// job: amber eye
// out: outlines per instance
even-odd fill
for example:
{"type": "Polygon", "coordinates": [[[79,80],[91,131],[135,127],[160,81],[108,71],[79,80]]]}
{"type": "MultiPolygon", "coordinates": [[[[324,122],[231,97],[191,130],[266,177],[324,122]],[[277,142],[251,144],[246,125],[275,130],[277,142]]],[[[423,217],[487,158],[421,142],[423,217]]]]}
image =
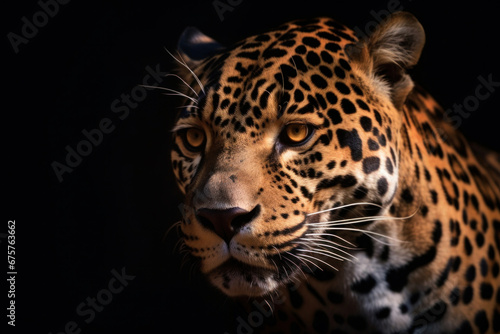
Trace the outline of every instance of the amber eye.
{"type": "Polygon", "coordinates": [[[283,132],[285,144],[292,145],[297,145],[301,144],[305,141],[310,138],[311,131],[310,127],[306,124],[302,123],[292,123],[285,126],[284,133],[283,132]]]}
{"type": "Polygon", "coordinates": [[[205,135],[203,131],[197,128],[190,128],[185,130],[184,135],[184,141],[185,145],[189,150],[194,151],[199,151],[202,147],[204,143],[205,139],[205,135]]]}

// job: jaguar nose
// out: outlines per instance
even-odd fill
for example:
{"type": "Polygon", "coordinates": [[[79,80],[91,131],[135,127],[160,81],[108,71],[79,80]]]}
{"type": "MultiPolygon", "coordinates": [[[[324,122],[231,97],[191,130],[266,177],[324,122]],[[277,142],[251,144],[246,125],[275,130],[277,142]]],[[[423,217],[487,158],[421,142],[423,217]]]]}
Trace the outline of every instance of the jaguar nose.
{"type": "Polygon", "coordinates": [[[228,244],[234,235],[245,226],[258,216],[260,209],[260,205],[258,205],[250,211],[237,207],[222,210],[205,208],[198,209],[196,213],[198,221],[207,228],[213,231],[224,240],[228,244]]]}

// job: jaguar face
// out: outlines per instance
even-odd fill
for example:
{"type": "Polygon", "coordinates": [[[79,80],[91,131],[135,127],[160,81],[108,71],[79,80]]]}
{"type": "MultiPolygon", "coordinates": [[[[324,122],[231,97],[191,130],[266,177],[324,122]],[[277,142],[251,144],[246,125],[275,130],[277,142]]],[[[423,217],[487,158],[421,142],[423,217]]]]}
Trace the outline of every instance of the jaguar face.
{"type": "Polygon", "coordinates": [[[383,24],[368,41],[358,41],[351,30],[330,19],[291,22],[267,33],[248,38],[230,48],[222,48],[210,38],[191,28],[183,35],[180,42],[183,94],[187,102],[174,128],[172,162],[178,184],[185,196],[181,226],[183,240],[191,255],[199,261],[200,269],[212,283],[229,296],[262,296],[272,292],[304,272],[326,265],[338,268],[352,257],[344,247],[351,246],[349,237],[369,218],[387,211],[397,187],[398,175],[398,141],[401,120],[398,110],[413,85],[403,70],[417,60],[423,44],[423,32],[417,21],[403,15],[395,15],[393,21],[383,24]]]}

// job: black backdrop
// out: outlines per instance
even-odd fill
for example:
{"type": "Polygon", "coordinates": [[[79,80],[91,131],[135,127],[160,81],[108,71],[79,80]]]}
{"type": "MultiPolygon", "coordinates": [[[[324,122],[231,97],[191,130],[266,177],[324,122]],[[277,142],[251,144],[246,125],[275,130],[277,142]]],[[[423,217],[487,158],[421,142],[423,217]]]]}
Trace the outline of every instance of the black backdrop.
{"type": "MultiPolygon", "coordinates": [[[[367,23],[376,24],[378,16],[397,7],[415,13],[427,32],[427,43],[419,65],[412,71],[413,77],[448,109],[455,104],[470,103],[471,116],[462,119],[460,128],[472,140],[500,150],[497,120],[500,92],[492,92],[488,98],[473,100],[481,78],[500,81],[498,46],[499,23],[494,5],[486,1],[442,3],[427,1],[272,1],[235,0],[160,2],[105,2],[73,1],[48,8],[53,17],[37,14],[48,0],[4,4],[4,52],[3,113],[4,177],[1,238],[2,253],[7,253],[6,234],[8,219],[16,219],[16,326],[12,332],[58,333],[62,332],[101,333],[224,333],[225,323],[236,318],[232,303],[211,289],[187,264],[181,269],[180,255],[174,252],[175,232],[162,241],[166,230],[179,218],[180,198],[172,179],[169,161],[169,133],[179,100],[148,90],[145,95],[135,88],[152,70],[168,72],[173,62],[164,49],[174,50],[178,36],[186,26],[194,25],[226,45],[294,18],[330,16],[364,32],[367,23]],[[89,153],[79,161],[72,157],[73,171],[63,173],[61,183],[54,171],[54,162],[65,163],[68,148],[89,153]],[[23,36],[23,25],[34,20],[39,24],[36,32],[25,27],[26,40],[17,39],[17,54],[11,41],[14,35],[23,36]],[[83,130],[94,134],[95,145],[85,147],[83,130]],[[94,130],[100,126],[108,132],[99,137],[94,130]],[[92,298],[99,304],[91,311],[92,298]],[[123,283],[113,278],[122,275],[123,283]]],[[[7,289],[2,287],[2,311],[8,306],[7,289]]],[[[172,86],[172,81],[162,80],[161,86],[172,86]]],[[[149,83],[154,83],[157,77],[150,74],[149,83]]],[[[9,320],[2,314],[2,322],[9,320]]]]}

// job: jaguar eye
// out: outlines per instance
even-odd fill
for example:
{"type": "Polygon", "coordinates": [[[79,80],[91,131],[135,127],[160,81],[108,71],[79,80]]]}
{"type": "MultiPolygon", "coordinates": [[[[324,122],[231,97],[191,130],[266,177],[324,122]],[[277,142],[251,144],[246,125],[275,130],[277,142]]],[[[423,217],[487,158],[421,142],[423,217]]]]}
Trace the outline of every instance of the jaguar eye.
{"type": "Polygon", "coordinates": [[[205,135],[203,131],[197,128],[189,128],[184,131],[183,135],[184,141],[186,148],[187,148],[192,151],[199,151],[202,147],[204,143],[205,139],[205,135]]]}
{"type": "Polygon", "coordinates": [[[291,123],[287,125],[282,133],[282,137],[281,139],[284,144],[292,146],[296,146],[302,144],[309,139],[313,131],[312,127],[304,123],[291,123]]]}

